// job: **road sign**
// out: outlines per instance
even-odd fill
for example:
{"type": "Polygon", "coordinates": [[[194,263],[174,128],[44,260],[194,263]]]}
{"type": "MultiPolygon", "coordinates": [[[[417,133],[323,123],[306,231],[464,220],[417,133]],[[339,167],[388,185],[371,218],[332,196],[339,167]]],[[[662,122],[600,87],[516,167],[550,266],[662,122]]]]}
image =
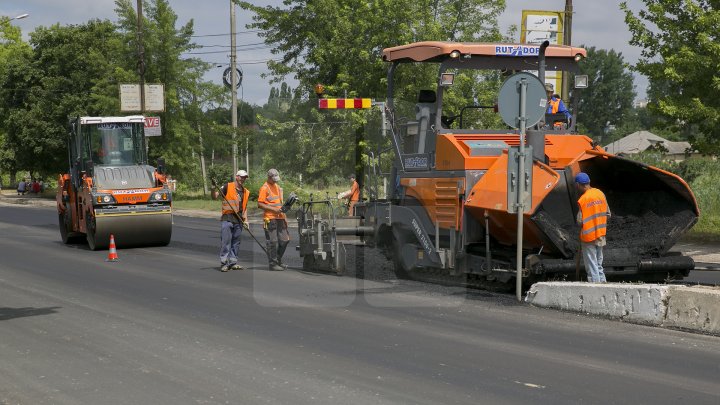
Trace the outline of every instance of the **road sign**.
{"type": "MultiPolygon", "coordinates": [[[[232,81],[231,72],[232,70],[229,66],[223,73],[223,82],[226,87],[230,89],[231,89],[232,85],[232,81]]],[[[242,71],[238,68],[236,68],[236,88],[239,88],[242,82],[243,76],[243,75],[242,71]]]]}
{"type": "Polygon", "coordinates": [[[156,136],[161,136],[161,122],[160,117],[145,117],[145,121],[144,125],[145,131],[145,137],[156,136]]]}
{"type": "Polygon", "coordinates": [[[350,98],[346,99],[338,98],[330,98],[328,99],[322,98],[318,100],[318,109],[367,109],[372,107],[372,99],[368,98],[350,98]]]}
{"type": "Polygon", "coordinates": [[[124,112],[146,111],[161,112],[165,111],[164,98],[164,84],[145,84],[145,107],[143,111],[141,104],[140,88],[139,84],[120,84],[120,100],[121,106],[120,110],[124,112]]]}
{"type": "Polygon", "coordinates": [[[523,168],[524,174],[519,175],[519,147],[511,147],[508,149],[507,186],[507,213],[517,213],[518,193],[521,193],[524,214],[532,212],[532,176],[533,162],[532,147],[528,146],[524,148],[524,163],[523,168]]]}
{"type": "Polygon", "coordinates": [[[525,114],[526,120],[524,129],[528,128],[538,123],[544,116],[547,106],[547,95],[543,84],[536,76],[526,72],[519,72],[507,78],[501,87],[498,99],[498,110],[505,123],[512,128],[520,128],[520,124],[519,119],[521,115],[521,87],[522,83],[526,83],[526,97],[525,114]]]}

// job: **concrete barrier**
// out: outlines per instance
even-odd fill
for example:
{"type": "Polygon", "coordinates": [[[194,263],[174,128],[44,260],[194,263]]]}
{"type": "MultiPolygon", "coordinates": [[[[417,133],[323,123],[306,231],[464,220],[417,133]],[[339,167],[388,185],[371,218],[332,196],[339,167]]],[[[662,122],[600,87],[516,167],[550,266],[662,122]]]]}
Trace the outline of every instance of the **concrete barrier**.
{"type": "Polygon", "coordinates": [[[525,301],[535,306],[599,315],[635,323],[686,329],[705,333],[720,334],[720,289],[650,284],[598,284],[571,282],[543,282],[534,284],[527,293],[525,301]]]}
{"type": "Polygon", "coordinates": [[[671,294],[664,326],[695,330],[707,333],[720,334],[720,289],[707,288],[701,287],[683,287],[674,289],[671,294]]]}

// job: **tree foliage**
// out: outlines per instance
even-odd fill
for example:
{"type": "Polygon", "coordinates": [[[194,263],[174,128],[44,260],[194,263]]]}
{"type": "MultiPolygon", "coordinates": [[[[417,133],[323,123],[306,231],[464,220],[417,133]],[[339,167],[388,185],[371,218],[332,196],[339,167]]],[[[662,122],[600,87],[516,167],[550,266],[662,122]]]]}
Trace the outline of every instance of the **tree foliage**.
{"type": "Polygon", "coordinates": [[[579,91],[578,112],[578,121],[589,133],[593,137],[604,137],[608,125],[619,126],[626,122],[632,110],[632,104],[636,94],[634,90],[632,74],[626,69],[622,54],[612,50],[597,49],[590,46],[587,50],[587,57],[580,64],[582,73],[588,75],[588,88],[579,91]]]}
{"type": "Polygon", "coordinates": [[[269,63],[271,74],[277,82],[289,75],[294,75],[309,95],[314,84],[323,82],[329,95],[341,96],[347,91],[347,96],[380,97],[384,95],[387,66],[382,60],[382,50],[388,47],[425,40],[474,41],[498,39],[497,16],[504,10],[504,1],[485,0],[420,2],[407,0],[380,0],[365,2],[346,0],[289,0],[284,2],[283,7],[257,6],[249,2],[233,0],[243,8],[254,12],[253,22],[248,28],[260,29],[266,43],[273,47],[272,52],[283,57],[278,61],[269,63]]]}
{"type": "MultiPolygon", "coordinates": [[[[255,13],[250,29],[259,29],[266,42],[280,59],[268,63],[273,81],[280,82],[287,76],[293,76],[300,83],[288,105],[280,103],[262,112],[268,114],[258,119],[263,129],[265,165],[274,165],[299,173],[312,180],[334,173],[350,173],[358,160],[369,162],[371,152],[381,149],[379,143],[388,143],[387,139],[378,137],[379,128],[366,127],[366,123],[380,115],[375,111],[319,111],[312,88],[319,82],[325,86],[326,97],[368,97],[383,101],[386,93],[388,64],[381,59],[384,48],[425,40],[450,41],[488,41],[501,39],[497,25],[497,17],[504,8],[504,1],[481,0],[420,2],[405,0],[379,0],[367,2],[344,0],[287,0],[280,6],[257,6],[249,2],[234,0],[243,8],[255,13]],[[279,114],[280,107],[287,108],[287,113],[279,114]],[[363,153],[355,154],[356,146],[363,153]]],[[[416,97],[419,89],[435,88],[437,67],[427,65],[408,73],[399,72],[397,89],[402,98],[416,97]]],[[[451,101],[459,105],[485,99],[488,87],[481,79],[458,84],[460,98],[451,101]]]]}
{"type": "Polygon", "coordinates": [[[696,128],[700,135],[696,140],[696,145],[709,152],[720,152],[720,100],[716,95],[720,90],[720,32],[718,28],[720,21],[720,10],[716,0],[643,0],[645,7],[635,15],[625,2],[621,3],[627,25],[632,35],[631,44],[642,48],[641,58],[634,68],[649,78],[650,86],[651,108],[675,120],[680,128],[696,128]]]}
{"type": "Polygon", "coordinates": [[[109,21],[92,20],[85,24],[64,26],[40,27],[31,34],[32,52],[22,51],[17,60],[8,63],[0,76],[0,87],[4,90],[1,95],[0,102],[4,117],[3,127],[6,132],[3,149],[12,155],[17,169],[24,169],[36,173],[55,173],[67,168],[67,155],[66,146],[68,117],[79,115],[104,115],[117,113],[117,88],[114,84],[127,73],[117,68],[119,51],[122,41],[109,21]]]}
{"type": "MultiPolygon", "coordinates": [[[[198,129],[198,121],[202,121],[201,106],[221,97],[221,90],[214,85],[202,81],[202,76],[211,66],[197,58],[185,56],[198,46],[191,40],[194,32],[192,20],[177,28],[177,15],[172,9],[168,0],[151,0],[144,3],[143,37],[146,83],[163,83],[165,91],[165,113],[160,113],[163,135],[150,141],[150,159],[165,158],[169,171],[177,174],[181,178],[186,173],[197,170],[198,162],[188,158],[192,155],[192,150],[199,150],[198,129]]],[[[117,27],[126,45],[124,52],[124,66],[128,69],[137,67],[137,15],[131,0],[116,0],[116,11],[119,17],[117,27]]]]}

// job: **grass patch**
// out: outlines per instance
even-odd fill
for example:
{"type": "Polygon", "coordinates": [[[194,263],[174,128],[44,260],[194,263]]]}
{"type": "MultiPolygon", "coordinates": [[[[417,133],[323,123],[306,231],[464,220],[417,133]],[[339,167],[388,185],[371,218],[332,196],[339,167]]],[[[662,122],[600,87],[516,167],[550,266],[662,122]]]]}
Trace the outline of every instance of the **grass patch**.
{"type": "Polygon", "coordinates": [[[220,212],[221,202],[209,199],[174,199],[173,202],[173,207],[177,209],[199,210],[216,211],[220,212]]]}

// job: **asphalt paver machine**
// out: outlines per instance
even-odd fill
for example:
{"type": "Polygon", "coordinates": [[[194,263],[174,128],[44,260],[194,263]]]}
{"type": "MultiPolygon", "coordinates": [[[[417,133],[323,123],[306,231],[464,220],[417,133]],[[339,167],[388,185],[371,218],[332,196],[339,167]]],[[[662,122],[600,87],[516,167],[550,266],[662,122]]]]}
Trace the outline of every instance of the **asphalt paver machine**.
{"type": "MultiPolygon", "coordinates": [[[[383,59],[389,63],[386,113],[390,122],[394,157],[388,199],[362,202],[356,206],[352,226],[336,227],[355,234],[364,245],[383,249],[395,263],[396,271],[408,275],[426,273],[460,276],[483,283],[513,284],[516,266],[516,214],[508,213],[508,148],[519,145],[519,131],[511,129],[481,129],[468,113],[484,108],[478,105],[452,106],[444,100],[455,100],[453,76],[466,70],[502,73],[539,70],[541,63],[549,71],[578,72],[578,62],[587,55],[583,48],[551,45],[541,52],[539,45],[480,43],[420,42],[383,50],[383,59]],[[435,88],[420,91],[413,108],[402,110],[395,99],[395,81],[401,70],[428,64],[437,67],[437,84],[435,88]]],[[[532,210],[524,215],[522,266],[526,283],[547,279],[562,279],[575,274],[578,268],[579,227],[576,223],[578,192],[573,181],[578,172],[588,172],[594,185],[606,194],[612,213],[608,226],[604,265],[608,280],[661,281],[685,276],[695,266],[691,258],[669,251],[679,238],[696,223],[700,211],[692,191],[680,177],[654,167],[607,153],[588,136],[577,134],[573,118],[558,125],[559,117],[548,114],[541,123],[527,132],[527,144],[532,146],[532,210]]],[[[315,257],[322,254],[316,243],[316,248],[300,250],[315,257]]],[[[320,232],[304,230],[310,223],[304,217],[299,232],[320,232]]],[[[340,259],[336,248],[326,254],[336,261],[340,259]]],[[[332,236],[331,226],[324,231],[332,236]]]]}

